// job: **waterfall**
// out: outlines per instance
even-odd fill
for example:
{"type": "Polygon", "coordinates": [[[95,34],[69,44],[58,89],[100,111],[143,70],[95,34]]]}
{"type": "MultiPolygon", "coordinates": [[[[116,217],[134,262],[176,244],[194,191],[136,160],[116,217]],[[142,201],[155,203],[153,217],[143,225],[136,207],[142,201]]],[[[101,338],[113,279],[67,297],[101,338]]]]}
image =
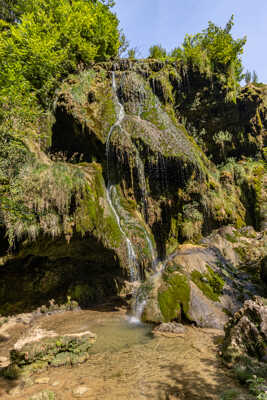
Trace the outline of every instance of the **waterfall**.
{"type": "MultiPolygon", "coordinates": [[[[131,282],[141,282],[140,266],[132,243],[125,230],[123,229],[120,216],[117,210],[116,201],[119,198],[115,187],[111,184],[110,173],[110,142],[112,134],[115,128],[119,127],[121,131],[125,131],[121,128],[121,124],[125,116],[124,106],[120,102],[117,95],[117,89],[115,76],[115,72],[112,72],[112,87],[118,111],[117,114],[117,119],[113,126],[110,129],[107,137],[106,146],[107,170],[107,186],[106,190],[108,203],[116,219],[116,221],[122,235],[125,239],[127,250],[128,264],[131,282]]],[[[135,294],[135,303],[133,309],[133,316],[129,318],[129,321],[133,323],[140,323],[141,317],[146,303],[146,299],[140,292],[138,288],[135,294]]],[[[144,165],[136,148],[138,176],[141,186],[144,214],[146,213],[147,205],[147,199],[146,184],[144,170],[144,165]]],[[[152,266],[155,271],[156,265],[156,257],[154,248],[151,240],[145,228],[144,227],[144,232],[152,260],[152,266]]]]}
{"type": "Polygon", "coordinates": [[[112,210],[117,222],[117,224],[121,232],[125,239],[127,247],[127,254],[128,258],[129,266],[130,277],[131,281],[140,280],[140,276],[139,267],[133,245],[130,239],[128,238],[126,233],[121,226],[120,217],[115,207],[113,199],[116,195],[116,188],[111,185],[110,178],[109,160],[110,146],[110,142],[111,136],[113,132],[116,127],[120,127],[125,115],[123,105],[119,101],[117,94],[116,82],[115,78],[115,74],[116,73],[112,72],[112,86],[118,108],[119,108],[118,116],[116,121],[109,131],[106,143],[107,170],[108,179],[107,190],[106,188],[107,195],[107,199],[111,209],[112,210]]]}

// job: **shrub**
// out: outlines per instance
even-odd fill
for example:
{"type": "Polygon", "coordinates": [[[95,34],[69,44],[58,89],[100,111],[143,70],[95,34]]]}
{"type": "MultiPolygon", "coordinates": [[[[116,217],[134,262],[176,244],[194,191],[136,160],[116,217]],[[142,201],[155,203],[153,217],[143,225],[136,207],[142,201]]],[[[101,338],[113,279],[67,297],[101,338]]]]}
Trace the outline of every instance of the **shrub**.
{"type": "Polygon", "coordinates": [[[166,49],[164,49],[160,44],[158,45],[154,45],[150,47],[149,52],[149,58],[154,59],[165,59],[167,55],[166,49]]]}

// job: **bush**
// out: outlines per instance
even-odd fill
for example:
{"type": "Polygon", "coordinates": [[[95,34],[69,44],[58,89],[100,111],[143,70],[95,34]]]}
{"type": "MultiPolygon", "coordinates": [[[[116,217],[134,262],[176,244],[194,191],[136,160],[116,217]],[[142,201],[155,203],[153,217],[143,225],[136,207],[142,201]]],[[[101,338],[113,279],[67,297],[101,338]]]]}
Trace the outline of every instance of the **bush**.
{"type": "Polygon", "coordinates": [[[0,100],[5,103],[3,97],[9,95],[14,101],[21,92],[28,97],[33,90],[42,102],[46,104],[47,98],[52,92],[60,78],[76,68],[78,64],[94,61],[107,60],[117,55],[120,43],[117,17],[111,13],[110,8],[99,1],[95,2],[80,0],[74,0],[70,2],[66,0],[29,0],[23,3],[23,8],[19,23],[10,24],[8,29],[2,30],[0,34],[0,88],[0,100]]]}
{"type": "Polygon", "coordinates": [[[150,47],[149,52],[149,58],[154,59],[166,59],[167,54],[166,49],[164,49],[160,44],[158,45],[154,45],[150,47]]]}

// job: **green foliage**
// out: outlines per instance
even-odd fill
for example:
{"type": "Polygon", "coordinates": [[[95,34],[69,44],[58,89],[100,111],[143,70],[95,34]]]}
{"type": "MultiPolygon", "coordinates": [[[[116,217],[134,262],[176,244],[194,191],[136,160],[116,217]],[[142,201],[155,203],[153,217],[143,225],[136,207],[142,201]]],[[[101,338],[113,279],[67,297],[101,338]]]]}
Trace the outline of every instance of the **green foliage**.
{"type": "Polygon", "coordinates": [[[20,18],[20,23],[11,25],[8,30],[2,31],[0,37],[0,65],[1,69],[0,78],[0,99],[3,104],[6,96],[15,100],[17,95],[29,97],[33,90],[43,103],[47,103],[47,97],[52,93],[60,78],[76,68],[79,63],[88,63],[93,60],[100,61],[109,59],[117,55],[119,44],[118,20],[116,16],[112,14],[108,7],[100,2],[93,3],[82,0],[75,0],[71,2],[67,0],[30,0],[23,3],[23,12],[20,18]]]}
{"type": "MultiPolygon", "coordinates": [[[[113,2],[76,0],[28,0],[24,2],[9,1],[0,3],[3,12],[12,14],[4,18],[11,23],[0,20],[0,133],[1,137],[0,150],[0,192],[1,198],[0,215],[7,225],[10,245],[14,244],[14,239],[25,235],[34,238],[39,231],[49,232],[54,235],[59,234],[59,225],[65,231],[64,225],[71,225],[70,221],[59,221],[69,205],[70,198],[81,184],[76,187],[75,178],[69,168],[63,168],[61,179],[57,173],[60,168],[59,162],[52,168],[47,167],[40,171],[44,166],[37,165],[32,154],[38,150],[38,144],[47,143],[46,135],[50,122],[48,110],[55,90],[61,79],[84,64],[94,61],[107,60],[117,55],[120,42],[117,17],[109,10],[113,2]],[[49,192],[52,184],[59,187],[63,184],[62,194],[66,201],[65,206],[57,204],[57,198],[62,200],[61,193],[54,193],[49,201],[49,192]],[[31,191],[36,197],[36,203],[28,202],[31,191]],[[40,206],[47,202],[45,207],[40,206]],[[37,212],[41,213],[39,218],[37,212]]],[[[80,73],[83,87],[90,85],[92,73],[80,73]]],[[[73,98],[83,100],[78,85],[73,85],[73,98]]]]}
{"type": "Polygon", "coordinates": [[[228,93],[227,99],[230,101],[235,99],[238,82],[243,78],[242,71],[242,65],[240,56],[243,52],[243,48],[246,42],[246,37],[239,39],[234,39],[230,32],[234,24],[233,15],[227,23],[225,28],[220,27],[211,22],[209,22],[208,28],[204,29],[202,32],[195,35],[186,35],[183,44],[181,48],[176,48],[171,52],[170,56],[176,59],[180,59],[187,63],[190,63],[199,67],[200,71],[209,75],[213,73],[220,79],[228,93]]]}
{"type": "Polygon", "coordinates": [[[138,51],[136,47],[134,48],[130,48],[128,51],[128,58],[131,59],[136,59],[137,57],[137,51],[138,51]]]}
{"type": "Polygon", "coordinates": [[[149,52],[149,58],[154,59],[166,59],[167,54],[166,49],[163,48],[162,45],[158,44],[159,45],[154,45],[150,47],[149,52]]]}
{"type": "Polygon", "coordinates": [[[256,399],[259,400],[267,400],[267,395],[263,387],[265,384],[266,383],[264,378],[259,377],[255,375],[253,375],[250,379],[246,380],[249,385],[249,389],[253,394],[257,396],[256,399]]]}
{"type": "Polygon", "coordinates": [[[224,158],[225,148],[225,143],[233,141],[232,140],[232,136],[230,132],[226,131],[218,131],[220,132],[216,132],[213,137],[214,142],[219,145],[221,153],[224,158]]]}
{"type": "Polygon", "coordinates": [[[14,23],[19,16],[20,14],[18,8],[18,0],[0,0],[0,19],[9,23],[14,23]]]}
{"type": "Polygon", "coordinates": [[[56,162],[50,165],[34,162],[32,163],[27,163],[11,181],[7,191],[2,197],[1,205],[1,209],[6,227],[10,246],[14,244],[15,240],[24,237],[34,241],[40,233],[48,234],[54,237],[64,234],[67,240],[72,236],[73,222],[72,208],[73,204],[78,204],[82,196],[84,184],[84,178],[80,169],[69,166],[65,163],[56,162]]]}
{"type": "Polygon", "coordinates": [[[203,216],[198,210],[198,206],[199,206],[197,202],[193,202],[183,206],[183,222],[181,226],[181,229],[183,237],[189,240],[196,239],[197,239],[201,236],[201,232],[203,223],[203,216]]]}

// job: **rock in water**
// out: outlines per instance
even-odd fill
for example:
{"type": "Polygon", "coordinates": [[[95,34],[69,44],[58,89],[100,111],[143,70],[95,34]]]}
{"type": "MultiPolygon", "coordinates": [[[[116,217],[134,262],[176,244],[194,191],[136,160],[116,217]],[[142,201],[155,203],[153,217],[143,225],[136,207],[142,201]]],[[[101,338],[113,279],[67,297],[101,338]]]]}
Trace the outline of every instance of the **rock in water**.
{"type": "Polygon", "coordinates": [[[184,326],[182,324],[175,322],[170,322],[168,323],[163,323],[156,327],[153,332],[157,334],[158,333],[170,333],[178,335],[184,334],[186,330],[184,326]]]}
{"type": "Polygon", "coordinates": [[[50,366],[56,367],[66,365],[75,365],[86,361],[89,357],[89,350],[95,341],[97,336],[88,331],[86,332],[72,335],[49,337],[41,338],[39,341],[27,343],[21,348],[11,350],[10,355],[11,363],[3,372],[4,376],[13,378],[21,374],[29,375],[35,371],[44,369],[50,366]]]}
{"type": "Polygon", "coordinates": [[[55,396],[54,392],[53,392],[46,390],[45,390],[30,397],[29,400],[56,400],[56,396],[55,396]]]}
{"type": "Polygon", "coordinates": [[[256,296],[251,300],[247,300],[239,311],[234,314],[233,318],[231,318],[225,328],[225,337],[223,349],[223,355],[226,361],[231,362],[237,360],[243,356],[252,356],[265,361],[267,356],[267,305],[264,304],[261,298],[256,296]]]}

